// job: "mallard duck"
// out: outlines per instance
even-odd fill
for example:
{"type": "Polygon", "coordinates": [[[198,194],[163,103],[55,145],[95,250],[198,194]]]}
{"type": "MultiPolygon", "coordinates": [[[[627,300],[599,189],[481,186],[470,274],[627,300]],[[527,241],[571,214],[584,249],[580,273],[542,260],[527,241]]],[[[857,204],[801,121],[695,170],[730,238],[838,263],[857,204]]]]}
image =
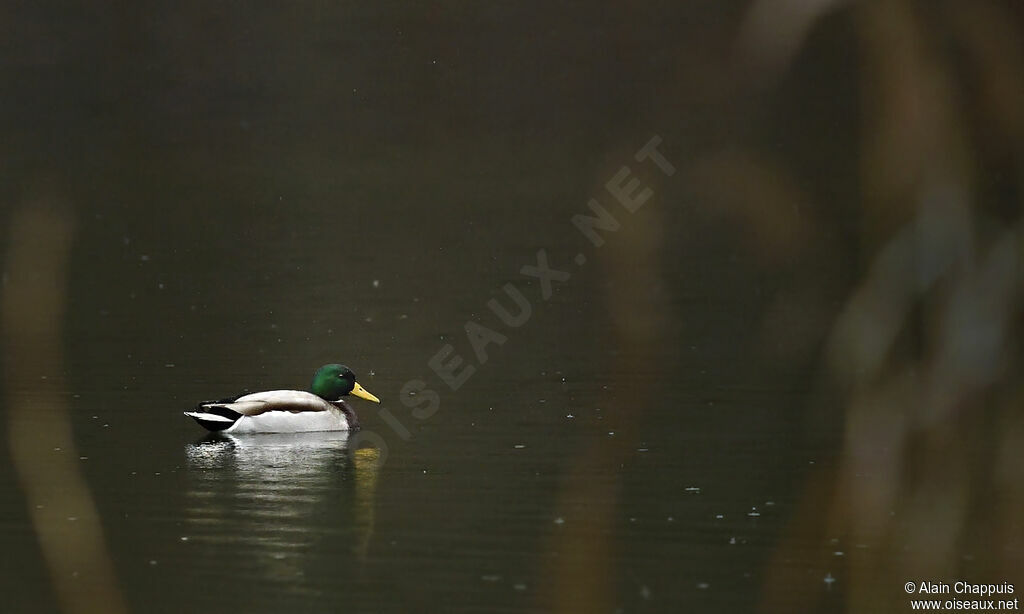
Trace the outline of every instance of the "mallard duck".
{"type": "Polygon", "coordinates": [[[357,415],[342,397],[350,395],[378,403],[379,399],[364,389],[356,380],[354,373],[346,366],[339,364],[327,364],[316,370],[309,392],[294,390],[276,390],[246,394],[218,401],[201,402],[193,411],[183,412],[208,430],[235,433],[268,433],[355,430],[360,429],[357,415]]]}

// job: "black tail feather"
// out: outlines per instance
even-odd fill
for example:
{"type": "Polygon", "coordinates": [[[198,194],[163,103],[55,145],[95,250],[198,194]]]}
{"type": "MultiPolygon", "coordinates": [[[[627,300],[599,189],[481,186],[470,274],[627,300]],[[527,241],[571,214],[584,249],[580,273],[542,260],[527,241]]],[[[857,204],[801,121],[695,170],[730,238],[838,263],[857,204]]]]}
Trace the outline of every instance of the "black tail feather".
{"type": "Polygon", "coordinates": [[[201,414],[186,412],[187,415],[195,420],[199,424],[210,431],[215,432],[222,431],[233,426],[234,421],[220,420],[215,420],[206,418],[201,414]]]}
{"type": "Polygon", "coordinates": [[[235,421],[243,415],[221,404],[226,402],[224,401],[219,401],[217,402],[207,402],[199,404],[193,411],[214,414],[235,421]]]}
{"type": "Polygon", "coordinates": [[[185,412],[186,415],[192,418],[203,427],[214,432],[225,430],[233,426],[238,419],[242,417],[242,414],[216,402],[200,403],[193,412],[185,412]]]}

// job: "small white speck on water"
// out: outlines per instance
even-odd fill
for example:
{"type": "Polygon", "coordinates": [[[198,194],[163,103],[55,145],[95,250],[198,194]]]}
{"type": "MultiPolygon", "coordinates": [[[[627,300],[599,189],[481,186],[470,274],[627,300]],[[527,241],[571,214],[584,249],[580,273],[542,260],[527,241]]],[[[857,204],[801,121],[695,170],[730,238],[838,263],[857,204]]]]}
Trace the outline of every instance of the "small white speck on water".
{"type": "Polygon", "coordinates": [[[527,589],[527,585],[524,583],[518,583],[513,586],[514,590],[519,591],[524,591],[527,589]]]}
{"type": "Polygon", "coordinates": [[[372,287],[375,288],[379,288],[380,286],[380,282],[378,279],[374,279],[372,282],[372,287]]]}
{"type": "Polygon", "coordinates": [[[639,448],[638,447],[636,451],[640,453],[645,453],[649,451],[649,448],[643,447],[639,448]]]}
{"type": "Polygon", "coordinates": [[[62,450],[62,448],[58,447],[54,447],[53,450],[58,452],[62,450]]]}
{"type": "Polygon", "coordinates": [[[641,585],[639,593],[641,598],[645,600],[651,600],[652,594],[650,588],[646,585],[641,585]]]}
{"type": "Polygon", "coordinates": [[[701,491],[700,487],[691,486],[689,487],[685,487],[683,491],[696,494],[699,494],[701,491]]]}
{"type": "Polygon", "coordinates": [[[747,516],[752,517],[759,517],[761,514],[759,512],[755,511],[751,511],[747,513],[747,516]]]}
{"type": "Polygon", "coordinates": [[[79,460],[83,461],[88,460],[88,456],[81,456],[80,455],[79,460]]]}
{"type": "Polygon", "coordinates": [[[554,524],[559,525],[563,525],[565,522],[564,518],[560,517],[558,517],[553,520],[554,524]]]}
{"type": "Polygon", "coordinates": [[[497,582],[501,580],[501,575],[482,575],[481,580],[488,582],[497,582]]]}
{"type": "Polygon", "coordinates": [[[398,319],[403,320],[407,319],[409,315],[405,314],[400,314],[398,317],[398,319]]]}
{"type": "Polygon", "coordinates": [[[96,419],[98,419],[98,416],[94,415],[90,417],[95,420],[96,419]]]}
{"type": "Polygon", "coordinates": [[[634,517],[630,517],[629,520],[630,523],[635,523],[637,519],[634,517]]]}
{"type": "Polygon", "coordinates": [[[696,588],[700,589],[701,590],[705,590],[709,588],[709,584],[705,582],[701,582],[696,584],[696,588]]]}
{"type": "Polygon", "coordinates": [[[36,507],[36,509],[44,509],[44,506],[42,504],[38,504],[34,507],[36,507]]]}
{"type": "Polygon", "coordinates": [[[538,401],[537,402],[541,404],[546,403],[546,399],[538,399],[538,401]]]}
{"type": "Polygon", "coordinates": [[[829,571],[824,579],[824,581],[827,587],[831,588],[831,586],[836,580],[831,574],[829,571]]]}
{"type": "Polygon", "coordinates": [[[836,551],[832,554],[835,556],[839,557],[844,556],[844,552],[842,551],[836,551]]]}
{"type": "Polygon", "coordinates": [[[67,517],[68,522],[69,521],[77,521],[78,519],[78,518],[74,516],[71,516],[67,517]]]}
{"type": "Polygon", "coordinates": [[[150,256],[146,254],[142,254],[141,256],[140,254],[140,261],[144,262],[148,262],[150,260],[150,256]]]}
{"type": "Polygon", "coordinates": [[[674,517],[672,516],[668,516],[666,520],[668,521],[666,522],[674,522],[674,517]]]}
{"type": "Polygon", "coordinates": [[[514,444],[513,448],[516,449],[523,449],[526,447],[525,444],[514,444]]]}
{"type": "Polygon", "coordinates": [[[574,415],[570,413],[571,414],[566,414],[566,418],[569,419],[574,419],[575,417],[574,415]]]}
{"type": "Polygon", "coordinates": [[[715,519],[720,519],[718,520],[724,519],[724,515],[721,514],[717,514],[715,517],[715,519]]]}
{"type": "Polygon", "coordinates": [[[730,537],[729,542],[727,542],[731,545],[735,545],[737,542],[735,537],[730,537]]]}
{"type": "Polygon", "coordinates": [[[107,423],[105,423],[101,426],[104,428],[108,428],[110,425],[107,423]]]}
{"type": "Polygon", "coordinates": [[[615,432],[613,431],[608,431],[608,436],[614,436],[615,434],[615,432]]]}
{"type": "Polygon", "coordinates": [[[149,561],[149,565],[154,566],[155,566],[158,564],[157,560],[154,559],[149,561]]]}
{"type": "Polygon", "coordinates": [[[181,538],[180,536],[180,541],[185,542],[189,541],[189,537],[187,536],[182,536],[181,538]]]}
{"type": "Polygon", "coordinates": [[[158,283],[158,289],[162,290],[165,288],[165,284],[162,283],[158,283]]]}
{"type": "Polygon", "coordinates": [[[166,368],[175,368],[175,363],[165,363],[164,366],[166,368]]]}

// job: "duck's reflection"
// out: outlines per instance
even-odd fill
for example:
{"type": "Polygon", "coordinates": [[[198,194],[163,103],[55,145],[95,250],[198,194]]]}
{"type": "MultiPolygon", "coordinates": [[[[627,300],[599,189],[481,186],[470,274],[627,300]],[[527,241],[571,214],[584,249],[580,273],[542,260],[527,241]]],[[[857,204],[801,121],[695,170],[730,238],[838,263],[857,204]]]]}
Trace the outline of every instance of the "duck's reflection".
{"type": "Polygon", "coordinates": [[[361,449],[349,454],[347,432],[271,434],[241,436],[213,435],[185,447],[190,477],[186,505],[187,539],[219,548],[210,550],[215,559],[222,556],[231,560],[233,566],[246,565],[248,573],[282,585],[295,592],[320,592],[315,578],[302,579],[329,564],[343,562],[352,567],[364,564],[374,525],[374,503],[378,459],[376,449],[361,449]]]}

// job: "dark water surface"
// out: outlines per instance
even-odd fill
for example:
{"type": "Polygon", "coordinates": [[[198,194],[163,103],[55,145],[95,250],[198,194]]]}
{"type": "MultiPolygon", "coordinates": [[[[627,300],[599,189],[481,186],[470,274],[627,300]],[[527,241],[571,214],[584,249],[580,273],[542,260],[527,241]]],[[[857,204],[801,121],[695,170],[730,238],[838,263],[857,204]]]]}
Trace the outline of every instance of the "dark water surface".
{"type": "MultiPolygon", "coordinates": [[[[589,580],[559,575],[565,568],[600,579],[609,610],[637,611],[750,609],[758,597],[765,559],[794,505],[795,480],[832,453],[827,432],[806,446],[789,419],[805,392],[764,381],[725,386],[715,381],[742,365],[744,358],[697,335],[688,343],[677,324],[668,325],[641,363],[622,354],[600,295],[607,282],[598,262],[582,267],[545,302],[539,286],[516,274],[544,246],[563,263],[565,249],[544,239],[557,233],[577,239],[567,216],[556,227],[449,252],[451,243],[427,236],[430,258],[396,258],[384,214],[369,214],[352,230],[314,223],[307,211],[279,213],[288,227],[250,219],[210,233],[224,243],[194,244],[195,228],[153,227],[109,210],[79,223],[90,228],[74,251],[65,373],[39,373],[63,382],[77,450],[52,450],[53,457],[72,455],[93,492],[108,549],[126,599],[136,611],[176,612],[194,608],[209,611],[550,611],[563,583],[589,580]],[[201,399],[256,389],[305,387],[313,368],[330,359],[348,362],[409,438],[403,439],[369,402],[353,401],[374,447],[350,450],[346,433],[210,437],[180,412],[201,399]],[[527,324],[511,330],[483,307],[511,279],[535,306],[527,324]],[[454,392],[426,364],[447,341],[478,371],[454,392]],[[435,414],[420,420],[401,402],[399,390],[411,378],[422,378],[441,398],[435,414]],[[473,319],[507,335],[505,343],[487,345],[488,362],[479,364],[462,328],[473,319]],[[609,574],[587,569],[579,543],[600,545],[609,574]],[[360,239],[359,227],[372,228],[380,238],[360,239]],[[379,248],[392,263],[380,264],[371,253],[379,248]],[[488,258],[468,258],[481,248],[488,258]]],[[[47,569],[31,539],[32,528],[21,497],[7,499],[5,539],[22,581],[9,587],[20,612],[52,609],[47,569]]],[[[738,307],[726,297],[676,308],[696,322],[730,321],[738,307]]],[[[802,571],[815,590],[833,570],[827,565],[802,571]]],[[[691,265],[682,259],[665,274],[681,278],[691,265]]],[[[454,223],[486,222],[482,213],[454,223]]]]}
{"type": "Polygon", "coordinates": [[[405,4],[250,6],[235,3],[86,7],[61,2],[0,8],[0,121],[0,225],[4,456],[0,471],[0,590],[3,612],[905,612],[907,581],[1024,582],[1021,389],[1019,193],[1020,109],[1016,22],[988,1],[926,16],[898,1],[791,15],[766,3],[405,4]],[[353,402],[365,428],[359,433],[209,437],[182,412],[202,400],[250,391],[306,387],[315,368],[343,361],[383,403],[353,402]]]}

